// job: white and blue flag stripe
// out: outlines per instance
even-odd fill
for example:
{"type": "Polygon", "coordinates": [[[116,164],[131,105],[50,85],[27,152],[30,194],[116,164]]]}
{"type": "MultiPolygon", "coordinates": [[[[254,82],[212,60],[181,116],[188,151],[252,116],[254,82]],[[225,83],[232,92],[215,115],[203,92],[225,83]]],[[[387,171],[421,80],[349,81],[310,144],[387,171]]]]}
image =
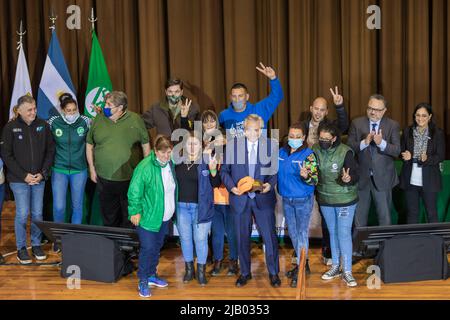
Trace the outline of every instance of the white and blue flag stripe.
{"type": "Polygon", "coordinates": [[[37,101],[37,108],[38,116],[42,119],[47,119],[51,116],[60,113],[59,96],[64,93],[70,93],[76,101],[76,92],[69,73],[55,30],[53,30],[48,52],[41,81],[39,87],[37,101]]]}

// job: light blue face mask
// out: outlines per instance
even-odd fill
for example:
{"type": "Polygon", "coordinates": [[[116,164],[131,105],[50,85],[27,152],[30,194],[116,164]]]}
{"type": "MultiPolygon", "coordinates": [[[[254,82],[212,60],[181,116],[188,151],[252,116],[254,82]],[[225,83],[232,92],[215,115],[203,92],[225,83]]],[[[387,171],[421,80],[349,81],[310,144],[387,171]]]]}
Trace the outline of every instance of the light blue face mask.
{"type": "Polygon", "coordinates": [[[72,124],[76,122],[80,116],[81,115],[77,112],[76,114],[68,115],[64,115],[64,118],[68,124],[72,124]]]}
{"type": "Polygon", "coordinates": [[[293,149],[297,149],[301,147],[303,144],[303,140],[301,139],[289,139],[288,142],[289,146],[293,149]]]}
{"type": "Polygon", "coordinates": [[[240,100],[242,101],[236,101],[238,102],[232,101],[232,103],[233,107],[235,111],[242,111],[245,107],[245,100],[240,100]]]}
{"type": "Polygon", "coordinates": [[[170,162],[166,161],[168,162],[161,162],[157,157],[156,159],[157,163],[161,168],[165,168],[168,164],[170,162]]]}

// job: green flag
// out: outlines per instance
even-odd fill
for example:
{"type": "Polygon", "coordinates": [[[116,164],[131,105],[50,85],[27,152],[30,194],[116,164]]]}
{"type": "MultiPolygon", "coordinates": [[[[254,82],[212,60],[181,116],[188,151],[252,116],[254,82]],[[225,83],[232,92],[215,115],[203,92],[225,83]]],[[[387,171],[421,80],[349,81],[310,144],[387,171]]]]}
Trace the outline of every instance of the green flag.
{"type": "Polygon", "coordinates": [[[94,117],[97,116],[93,105],[97,106],[104,107],[104,96],[108,93],[112,91],[112,84],[108,72],[101,48],[96,35],[95,30],[92,33],[92,46],[90,59],[88,81],[86,94],[84,114],[89,117],[94,117]]]}

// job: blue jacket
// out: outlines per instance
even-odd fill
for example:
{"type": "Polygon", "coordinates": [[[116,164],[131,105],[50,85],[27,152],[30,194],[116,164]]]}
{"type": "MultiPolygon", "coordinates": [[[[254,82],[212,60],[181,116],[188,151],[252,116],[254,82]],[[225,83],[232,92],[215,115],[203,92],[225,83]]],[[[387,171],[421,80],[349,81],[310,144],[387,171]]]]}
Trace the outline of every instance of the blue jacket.
{"type": "Polygon", "coordinates": [[[304,198],[314,193],[315,187],[304,182],[303,178],[300,175],[300,169],[307,157],[314,152],[311,149],[307,148],[289,155],[289,148],[285,147],[285,148],[280,149],[279,156],[278,186],[279,193],[282,197],[291,198],[304,198]]]}
{"type": "MultiPolygon", "coordinates": [[[[236,138],[227,143],[226,152],[226,163],[221,167],[220,176],[224,185],[230,193],[230,207],[237,213],[243,212],[249,199],[247,192],[239,197],[230,191],[237,186],[239,180],[249,175],[247,139],[243,138],[236,138]]],[[[271,189],[267,194],[257,193],[255,198],[258,208],[263,209],[274,210],[276,202],[276,197],[274,189],[277,182],[277,177],[276,172],[278,168],[277,153],[273,152],[274,144],[270,139],[260,137],[258,144],[258,156],[254,178],[271,185],[271,189]],[[273,153],[275,158],[270,161],[266,164],[262,163],[259,152],[263,147],[263,155],[267,149],[266,155],[271,158],[273,153]],[[262,175],[261,169],[269,171],[267,175],[262,175]],[[271,168],[272,165],[276,166],[271,168]]]]}
{"type": "MultiPolygon", "coordinates": [[[[207,223],[211,221],[214,215],[214,193],[213,188],[218,186],[212,184],[210,177],[209,167],[206,163],[202,162],[197,168],[198,172],[198,223],[207,223]]],[[[220,177],[219,179],[219,186],[220,184],[220,177]]]]}
{"type": "Polygon", "coordinates": [[[264,121],[264,128],[267,129],[267,123],[279,105],[283,98],[283,92],[281,84],[278,78],[270,81],[271,90],[269,96],[255,104],[248,103],[247,101],[246,108],[243,112],[235,112],[231,103],[228,108],[221,112],[219,116],[219,122],[221,126],[231,133],[232,136],[242,137],[244,129],[244,121],[247,116],[251,114],[256,114],[262,117],[264,121]]]}

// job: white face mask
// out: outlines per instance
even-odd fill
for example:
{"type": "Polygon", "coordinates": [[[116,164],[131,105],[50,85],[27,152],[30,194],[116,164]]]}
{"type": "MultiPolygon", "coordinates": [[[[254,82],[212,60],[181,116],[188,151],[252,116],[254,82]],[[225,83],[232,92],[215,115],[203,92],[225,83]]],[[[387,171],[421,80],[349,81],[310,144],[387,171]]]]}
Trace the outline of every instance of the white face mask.
{"type": "Polygon", "coordinates": [[[64,115],[64,117],[65,121],[69,124],[72,124],[76,122],[80,116],[80,115],[77,111],[77,113],[70,115],[64,115]]]}

